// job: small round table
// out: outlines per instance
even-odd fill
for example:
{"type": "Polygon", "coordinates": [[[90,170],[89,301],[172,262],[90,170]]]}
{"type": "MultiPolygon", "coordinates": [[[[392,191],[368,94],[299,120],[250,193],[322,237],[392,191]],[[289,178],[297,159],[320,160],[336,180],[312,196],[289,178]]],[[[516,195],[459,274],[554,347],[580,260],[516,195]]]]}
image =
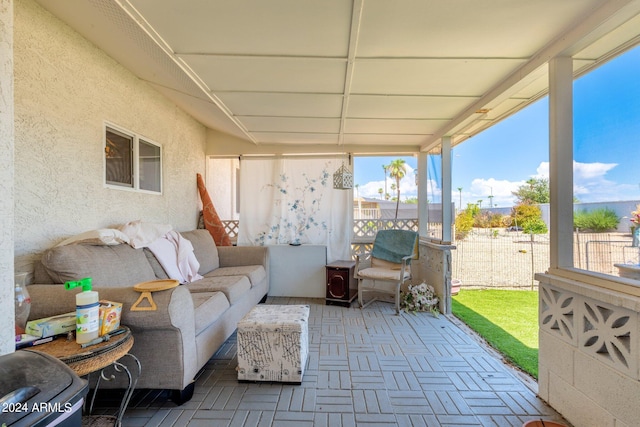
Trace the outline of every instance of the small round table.
{"type": "MultiPolygon", "coordinates": [[[[123,332],[113,336],[108,340],[84,348],[73,339],[69,340],[63,336],[47,343],[28,348],[28,351],[39,351],[57,358],[66,364],[79,376],[86,376],[95,372],[100,373],[95,386],[88,411],[91,415],[95,399],[96,393],[102,380],[109,381],[115,378],[115,373],[124,372],[128,378],[128,385],[116,417],[106,417],[114,422],[116,426],[120,426],[122,418],[132,395],[141,372],[141,366],[139,360],[128,351],[133,347],[134,339],[128,327],[122,326],[123,332]],[[123,364],[120,360],[126,357],[131,358],[135,368],[132,373],[131,367],[123,364]],[[111,375],[107,373],[112,370],[111,375]]],[[[83,426],[103,424],[105,417],[99,417],[92,420],[83,418],[83,426]]]]}

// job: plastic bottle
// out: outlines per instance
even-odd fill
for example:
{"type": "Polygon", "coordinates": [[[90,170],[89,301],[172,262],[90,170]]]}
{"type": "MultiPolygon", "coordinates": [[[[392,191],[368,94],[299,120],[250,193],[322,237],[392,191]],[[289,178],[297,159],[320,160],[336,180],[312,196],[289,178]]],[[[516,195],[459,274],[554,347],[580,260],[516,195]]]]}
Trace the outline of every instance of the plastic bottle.
{"type": "Polygon", "coordinates": [[[67,290],[82,286],[82,291],[76,295],[76,343],[83,344],[98,338],[99,334],[99,297],[98,292],[91,290],[91,278],[84,278],[78,281],[71,281],[64,283],[67,290]]]}
{"type": "Polygon", "coordinates": [[[15,275],[15,332],[17,336],[24,333],[30,311],[31,299],[26,287],[26,281],[27,273],[19,273],[15,275]]]}

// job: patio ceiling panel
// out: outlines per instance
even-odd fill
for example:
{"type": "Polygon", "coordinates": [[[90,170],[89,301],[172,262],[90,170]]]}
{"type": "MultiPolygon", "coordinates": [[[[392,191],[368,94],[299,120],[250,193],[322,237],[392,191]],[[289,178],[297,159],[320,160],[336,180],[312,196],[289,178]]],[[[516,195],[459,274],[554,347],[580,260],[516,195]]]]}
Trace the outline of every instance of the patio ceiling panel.
{"type": "Polygon", "coordinates": [[[342,96],[329,94],[293,93],[240,92],[223,92],[218,95],[226,105],[238,116],[269,116],[302,117],[337,118],[341,116],[342,104],[342,96]]]}
{"type": "Polygon", "coordinates": [[[288,131],[294,133],[312,132],[323,133],[329,133],[338,134],[340,127],[340,120],[337,118],[320,118],[298,117],[269,117],[243,116],[239,117],[246,126],[249,131],[256,132],[284,132],[288,131]]]}
{"type": "Polygon", "coordinates": [[[354,94],[424,95],[443,96],[459,96],[480,97],[492,86],[496,75],[508,75],[527,61],[520,59],[471,59],[467,58],[455,59],[446,58],[430,59],[366,59],[356,61],[354,69],[354,81],[351,88],[354,94]]]}
{"type": "Polygon", "coordinates": [[[238,55],[342,57],[347,57],[351,22],[352,2],[343,0],[324,0],[317,2],[293,0],[233,0],[229,1],[191,0],[187,2],[171,0],[130,0],[129,2],[178,54],[199,53],[238,55]]]}
{"type": "Polygon", "coordinates": [[[326,0],[315,2],[292,0],[108,0],[79,2],[35,0],[208,127],[222,131],[273,150],[274,145],[301,145],[294,150],[316,152],[315,146],[336,145],[326,150],[339,150],[348,143],[362,148],[359,152],[379,152],[380,145],[429,150],[444,136],[451,136],[454,145],[514,113],[543,96],[548,90],[546,62],[556,55],[574,55],[576,75],[586,71],[640,41],[640,0],[467,0],[445,1],[403,0],[326,0]]]}
{"type": "Polygon", "coordinates": [[[254,134],[259,142],[261,143],[296,144],[307,144],[334,145],[338,143],[338,134],[304,133],[299,133],[289,132],[285,133],[271,132],[272,133],[264,132],[255,132],[254,134]]]}
{"type": "Polygon", "coordinates": [[[367,145],[384,145],[389,146],[393,145],[416,146],[420,144],[424,138],[423,134],[410,135],[398,134],[388,134],[372,133],[370,134],[345,134],[343,140],[343,144],[350,144],[358,146],[367,145]]]}
{"type": "Polygon", "coordinates": [[[211,90],[218,93],[226,91],[261,92],[324,93],[343,94],[346,68],[346,59],[322,58],[260,57],[205,55],[179,55],[202,79],[211,90]]]}
{"type": "Polygon", "coordinates": [[[558,32],[570,26],[576,19],[592,10],[603,1],[597,0],[497,0],[487,1],[467,0],[445,1],[399,0],[394,1],[377,0],[366,2],[363,10],[358,49],[358,57],[420,57],[443,58],[528,58],[557,36],[558,32]]]}
{"type": "Polygon", "coordinates": [[[449,119],[454,116],[456,112],[472,103],[478,98],[465,97],[415,96],[359,95],[351,95],[346,113],[346,118],[400,119],[423,119],[427,118],[439,120],[444,119],[449,119]]]}
{"type": "Polygon", "coordinates": [[[424,134],[429,134],[434,132],[446,123],[446,120],[428,119],[388,119],[384,120],[374,119],[347,118],[345,121],[344,134],[424,134]]]}

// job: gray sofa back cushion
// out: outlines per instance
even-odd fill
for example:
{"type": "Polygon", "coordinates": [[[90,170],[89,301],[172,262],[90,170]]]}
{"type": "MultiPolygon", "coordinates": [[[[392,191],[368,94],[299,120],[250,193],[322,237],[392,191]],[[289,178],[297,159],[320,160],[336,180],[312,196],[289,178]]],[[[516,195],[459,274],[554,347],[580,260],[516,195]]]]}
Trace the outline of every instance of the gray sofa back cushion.
{"type": "Polygon", "coordinates": [[[220,264],[219,261],[218,251],[212,236],[207,229],[198,229],[190,231],[181,232],[181,235],[192,243],[194,250],[194,254],[200,265],[198,272],[200,275],[204,275],[218,268],[220,264]]]}
{"type": "Polygon", "coordinates": [[[143,250],[147,259],[147,260],[152,268],[157,279],[169,279],[168,275],[153,253],[149,248],[145,247],[143,250]]]}
{"type": "Polygon", "coordinates": [[[140,249],[134,249],[126,244],[111,246],[99,246],[80,244],[73,244],[49,249],[44,253],[41,261],[44,268],[54,282],[59,283],[91,277],[93,286],[110,286],[114,287],[129,286],[142,282],[156,279],[154,272],[145,255],[144,251],[140,249]]]}

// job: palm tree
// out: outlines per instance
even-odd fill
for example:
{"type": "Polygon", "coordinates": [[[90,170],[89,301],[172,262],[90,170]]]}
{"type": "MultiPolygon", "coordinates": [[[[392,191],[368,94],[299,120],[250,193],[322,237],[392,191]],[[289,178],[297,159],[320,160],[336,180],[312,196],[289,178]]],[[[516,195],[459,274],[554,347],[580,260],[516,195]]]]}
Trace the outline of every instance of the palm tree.
{"type": "Polygon", "coordinates": [[[384,175],[385,177],[385,185],[384,189],[385,199],[388,200],[387,185],[387,173],[390,165],[385,165],[383,164],[382,166],[384,175]]]}
{"type": "Polygon", "coordinates": [[[359,197],[359,184],[355,184],[354,186],[356,191],[356,196],[358,207],[358,219],[361,219],[362,215],[361,200],[359,197]]]}
{"type": "Polygon", "coordinates": [[[380,196],[380,199],[382,199],[383,191],[384,191],[381,187],[380,189],[379,187],[378,192],[380,196]]]}
{"type": "Polygon", "coordinates": [[[406,165],[404,159],[397,159],[392,161],[388,168],[390,177],[395,178],[396,182],[397,197],[396,204],[395,219],[397,219],[398,212],[400,200],[400,182],[406,174],[406,165]]]}

